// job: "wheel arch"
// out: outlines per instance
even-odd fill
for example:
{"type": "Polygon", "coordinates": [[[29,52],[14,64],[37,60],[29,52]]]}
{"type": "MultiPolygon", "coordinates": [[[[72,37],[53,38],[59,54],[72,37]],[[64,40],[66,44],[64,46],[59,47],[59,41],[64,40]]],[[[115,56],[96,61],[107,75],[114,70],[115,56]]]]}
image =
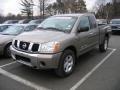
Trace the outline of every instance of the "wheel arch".
{"type": "Polygon", "coordinates": [[[11,42],[10,42],[6,44],[4,48],[4,53],[6,48],[7,47],[13,43],[11,42]]]}
{"type": "Polygon", "coordinates": [[[75,47],[75,46],[72,45],[67,47],[63,50],[65,51],[66,50],[72,50],[74,52],[76,59],[77,57],[77,51],[75,47]]]}

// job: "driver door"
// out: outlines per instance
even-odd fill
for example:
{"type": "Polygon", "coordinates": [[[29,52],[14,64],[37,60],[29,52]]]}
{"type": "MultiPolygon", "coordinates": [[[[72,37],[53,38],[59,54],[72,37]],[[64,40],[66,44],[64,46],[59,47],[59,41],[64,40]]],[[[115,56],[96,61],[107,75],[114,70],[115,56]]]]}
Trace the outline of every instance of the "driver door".
{"type": "Polygon", "coordinates": [[[88,37],[90,37],[90,25],[89,18],[86,16],[82,16],[80,19],[80,21],[78,27],[78,28],[82,28],[89,27],[89,30],[84,32],[78,32],[77,34],[77,38],[79,49],[80,54],[81,53],[85,51],[86,48],[86,50],[90,47],[90,43],[91,41],[89,40],[92,40],[88,37]]]}

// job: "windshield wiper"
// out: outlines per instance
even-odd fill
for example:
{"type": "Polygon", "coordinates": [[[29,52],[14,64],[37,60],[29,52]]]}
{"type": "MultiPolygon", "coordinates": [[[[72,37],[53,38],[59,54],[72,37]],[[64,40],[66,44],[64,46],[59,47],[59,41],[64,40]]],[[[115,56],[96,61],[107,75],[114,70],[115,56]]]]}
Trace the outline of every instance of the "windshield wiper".
{"type": "Polygon", "coordinates": [[[42,27],[38,27],[37,29],[49,30],[53,30],[62,32],[66,32],[65,33],[69,31],[65,31],[57,28],[51,27],[44,28],[42,27]]]}
{"type": "Polygon", "coordinates": [[[4,35],[12,35],[10,34],[1,34],[4,35]]]}
{"type": "Polygon", "coordinates": [[[4,34],[6,33],[0,33],[3,35],[10,35],[15,36],[19,34],[6,34],[8,33],[4,34]]]}

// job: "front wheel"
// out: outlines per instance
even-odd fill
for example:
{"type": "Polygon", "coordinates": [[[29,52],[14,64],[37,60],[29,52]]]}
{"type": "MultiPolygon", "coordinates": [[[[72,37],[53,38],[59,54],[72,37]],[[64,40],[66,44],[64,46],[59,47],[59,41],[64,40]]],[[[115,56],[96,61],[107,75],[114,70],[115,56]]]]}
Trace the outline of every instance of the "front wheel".
{"type": "Polygon", "coordinates": [[[70,75],[70,73],[71,75],[73,71],[75,66],[75,55],[73,51],[71,50],[65,50],[62,56],[61,57],[60,62],[58,67],[55,71],[58,76],[61,77],[65,77],[70,75]]]}
{"type": "Polygon", "coordinates": [[[4,52],[4,56],[9,58],[10,56],[11,58],[11,53],[10,48],[11,44],[10,44],[6,46],[4,52]]]}
{"type": "Polygon", "coordinates": [[[99,45],[99,49],[102,53],[103,52],[107,51],[108,47],[109,39],[108,37],[105,37],[103,44],[99,45]]]}

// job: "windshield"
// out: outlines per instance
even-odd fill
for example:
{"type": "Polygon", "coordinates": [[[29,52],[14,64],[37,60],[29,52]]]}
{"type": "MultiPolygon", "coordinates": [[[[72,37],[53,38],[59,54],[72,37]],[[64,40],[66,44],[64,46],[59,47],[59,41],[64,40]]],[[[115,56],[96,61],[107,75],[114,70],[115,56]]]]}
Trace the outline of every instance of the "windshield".
{"type": "Polygon", "coordinates": [[[5,21],[4,24],[8,24],[13,22],[12,21],[5,21]]]}
{"type": "Polygon", "coordinates": [[[25,31],[28,32],[26,31],[31,31],[35,29],[37,26],[38,25],[31,25],[27,26],[24,30],[25,31]]]}
{"type": "Polygon", "coordinates": [[[25,20],[21,20],[17,23],[22,24],[23,24],[25,20]]]}
{"type": "Polygon", "coordinates": [[[24,24],[29,22],[31,20],[27,19],[29,20],[25,19],[27,20],[21,20],[17,23],[22,24],[24,24]]]}
{"type": "Polygon", "coordinates": [[[5,21],[4,24],[13,24],[19,22],[16,20],[7,20],[9,21],[5,21]]]}
{"type": "Polygon", "coordinates": [[[47,29],[45,30],[49,29],[53,30],[51,29],[57,29],[55,30],[66,32],[70,32],[74,25],[77,19],[77,17],[53,17],[49,18],[42,22],[38,27],[38,28],[47,29]]]}
{"type": "Polygon", "coordinates": [[[1,33],[4,35],[17,35],[23,32],[24,28],[23,26],[12,26],[10,27],[1,33]]]}
{"type": "Polygon", "coordinates": [[[8,25],[3,26],[5,25],[1,26],[0,27],[0,32],[2,32],[10,26],[8,25]]]}
{"type": "Polygon", "coordinates": [[[112,23],[110,24],[120,24],[120,20],[114,20],[110,22],[112,23]]]}
{"type": "Polygon", "coordinates": [[[41,20],[33,20],[28,23],[30,24],[39,24],[43,21],[41,20]]]}
{"type": "Polygon", "coordinates": [[[30,24],[35,24],[36,22],[36,20],[33,20],[28,23],[30,24]]]}

